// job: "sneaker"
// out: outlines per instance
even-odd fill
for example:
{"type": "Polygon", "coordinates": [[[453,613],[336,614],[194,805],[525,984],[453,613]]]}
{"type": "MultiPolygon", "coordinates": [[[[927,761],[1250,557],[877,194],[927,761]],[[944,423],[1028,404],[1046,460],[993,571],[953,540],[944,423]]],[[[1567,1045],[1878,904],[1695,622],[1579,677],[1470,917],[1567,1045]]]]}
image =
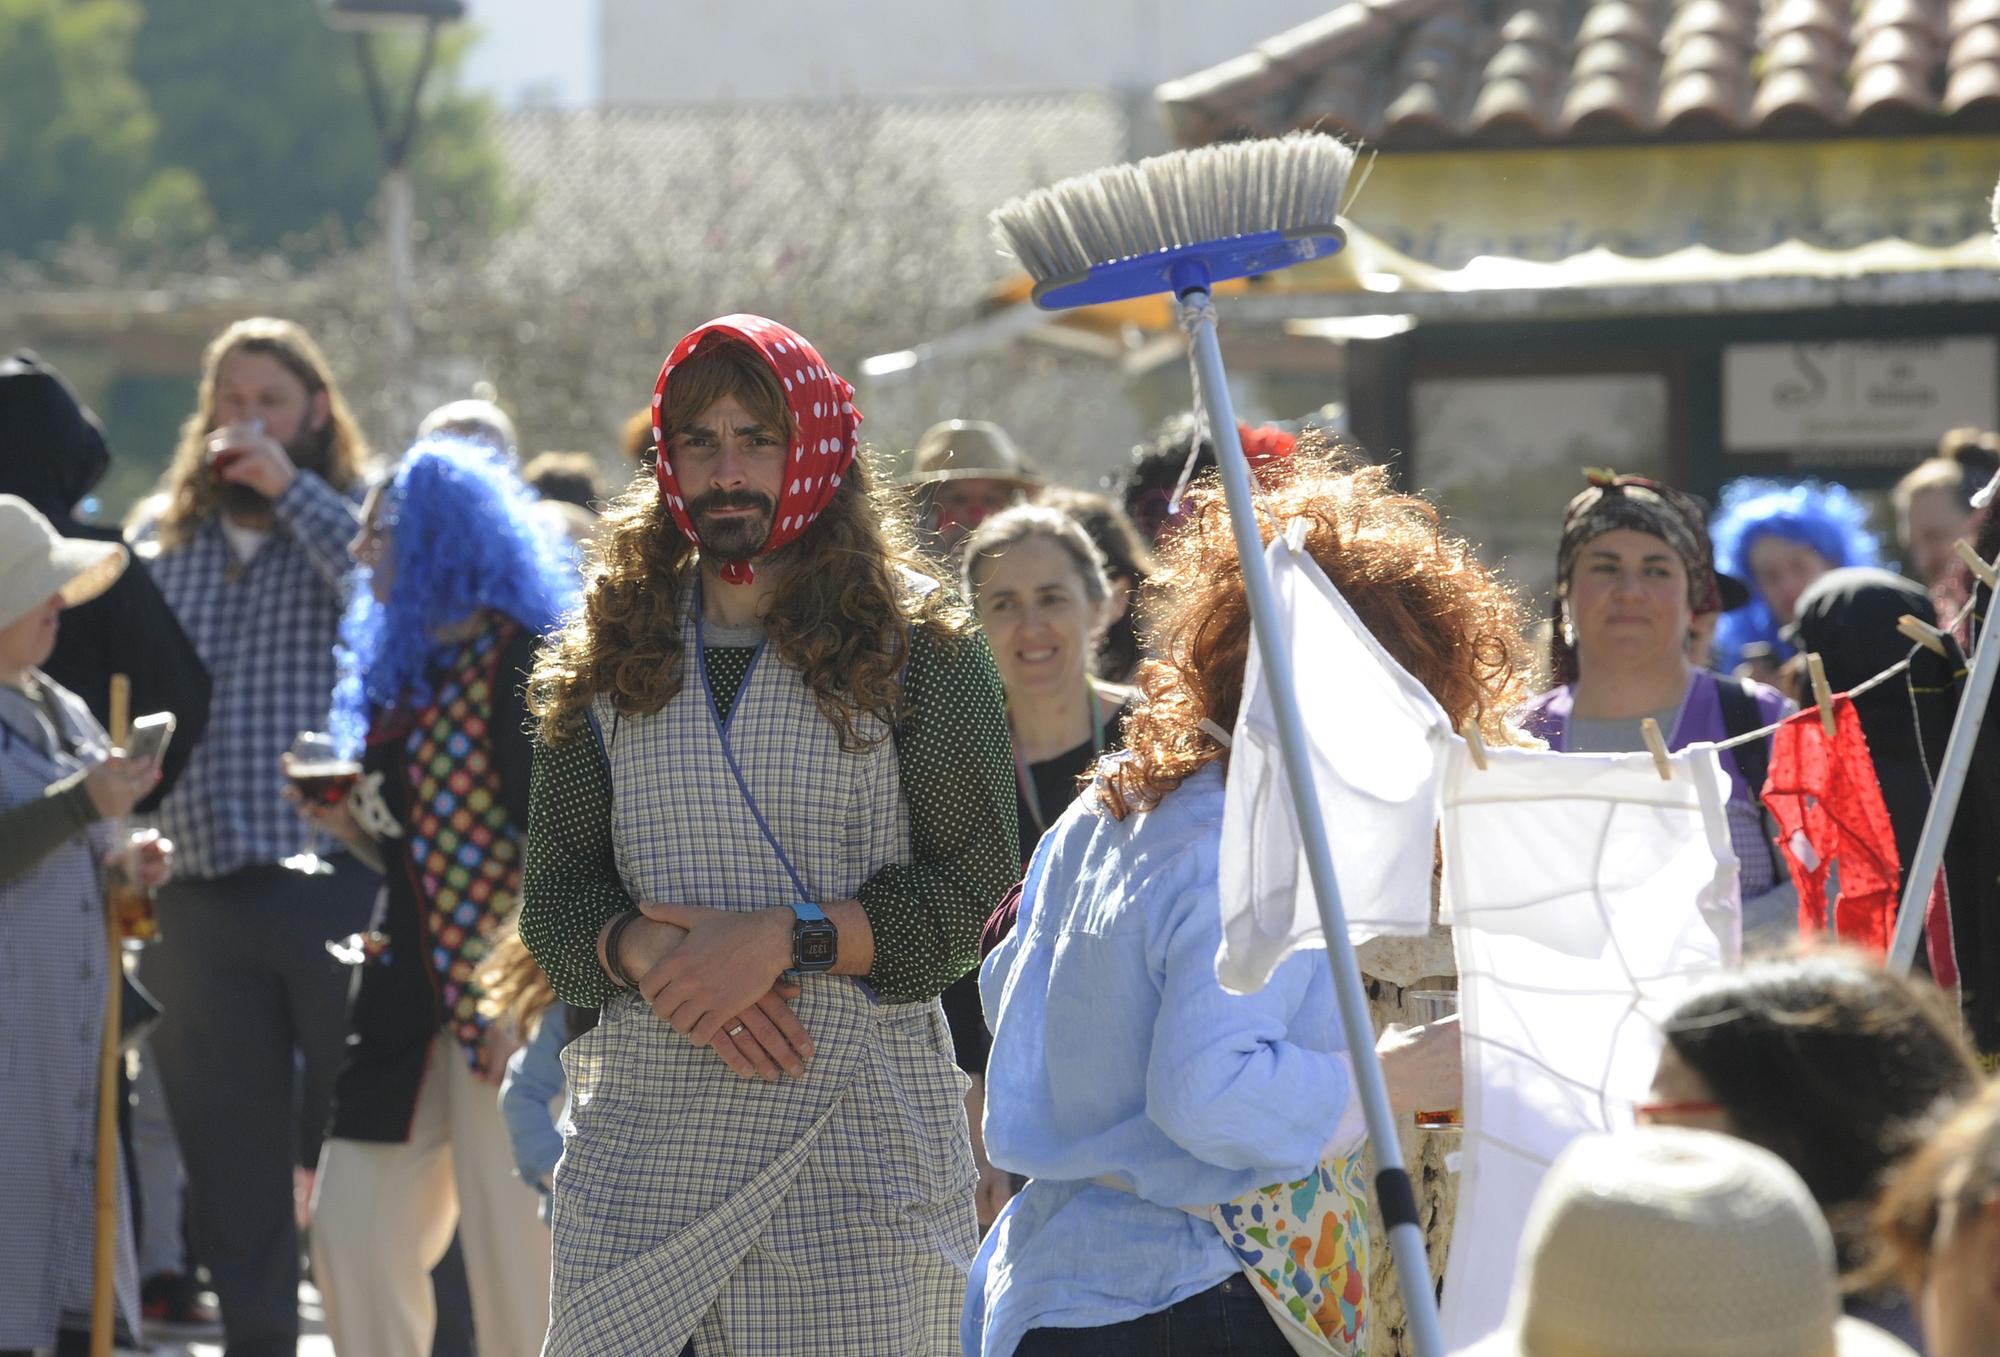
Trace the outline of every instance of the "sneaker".
{"type": "Polygon", "coordinates": [[[192,1279],[177,1273],[161,1273],[148,1278],[141,1284],[141,1315],[149,1336],[203,1337],[220,1336],[221,1330],[218,1311],[192,1279]]]}

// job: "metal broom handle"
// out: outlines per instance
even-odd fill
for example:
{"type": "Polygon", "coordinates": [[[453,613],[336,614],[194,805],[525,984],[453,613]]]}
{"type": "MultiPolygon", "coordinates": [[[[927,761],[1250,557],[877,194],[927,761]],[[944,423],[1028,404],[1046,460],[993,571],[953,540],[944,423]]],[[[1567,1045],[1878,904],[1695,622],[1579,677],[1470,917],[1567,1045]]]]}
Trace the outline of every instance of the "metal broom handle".
{"type": "Polygon", "coordinates": [[[1285,636],[1276,623],[1276,602],[1258,527],[1248,464],[1241,446],[1207,288],[1194,286],[1178,294],[1212,434],[1263,669],[1271,686],[1284,763],[1301,833],[1354,1074],[1376,1160],[1375,1190],[1391,1247],[1414,1350],[1418,1357],[1445,1357],[1441,1329],[1417,1208],[1374,1044],[1374,1029],[1360,968],[1349,935],[1308,756],[1307,743],[1285,636]]]}

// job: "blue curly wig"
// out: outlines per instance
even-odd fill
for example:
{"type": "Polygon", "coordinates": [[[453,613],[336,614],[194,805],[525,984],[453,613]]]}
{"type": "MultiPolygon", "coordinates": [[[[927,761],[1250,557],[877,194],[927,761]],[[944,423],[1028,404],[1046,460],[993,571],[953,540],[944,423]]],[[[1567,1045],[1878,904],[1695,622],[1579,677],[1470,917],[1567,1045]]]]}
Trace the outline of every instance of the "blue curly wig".
{"type": "Polygon", "coordinates": [[[505,462],[480,444],[435,435],[416,442],[381,489],[380,517],[390,527],[391,601],[384,606],[373,598],[367,566],[353,572],[353,594],[342,622],[330,732],[350,756],[362,748],[373,714],[396,704],[419,706],[430,698],[427,668],[451,654],[455,644],[439,644],[437,634],[484,608],[502,614],[538,634],[548,633],[577,600],[577,577],[531,514],[534,496],[505,462]]]}
{"type": "Polygon", "coordinates": [[[1770,535],[1812,547],[1834,567],[1878,565],[1880,540],[1867,528],[1868,508],[1841,485],[1809,481],[1791,483],[1759,478],[1741,478],[1723,487],[1720,506],[1709,526],[1718,568],[1744,582],[1750,588],[1752,601],[1720,618],[1713,649],[1716,666],[1726,673],[1738,664],[1743,647],[1754,642],[1768,642],[1781,660],[1794,652],[1779,636],[1777,622],[1755,582],[1749,559],[1756,542],[1770,535]]]}

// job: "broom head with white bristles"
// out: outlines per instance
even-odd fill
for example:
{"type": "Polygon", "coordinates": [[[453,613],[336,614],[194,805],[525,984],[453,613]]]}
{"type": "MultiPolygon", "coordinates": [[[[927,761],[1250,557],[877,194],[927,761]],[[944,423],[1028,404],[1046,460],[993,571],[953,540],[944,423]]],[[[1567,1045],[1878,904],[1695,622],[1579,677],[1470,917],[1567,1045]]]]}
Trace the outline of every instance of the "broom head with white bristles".
{"type": "Polygon", "coordinates": [[[1244,141],[1175,152],[1076,176],[1011,200],[990,214],[997,241],[1030,273],[1037,305],[1055,309],[1208,286],[1215,281],[1267,272],[1336,252],[1346,241],[1337,221],[1356,153],[1353,148],[1323,133],[1295,133],[1279,138],[1244,141]]]}

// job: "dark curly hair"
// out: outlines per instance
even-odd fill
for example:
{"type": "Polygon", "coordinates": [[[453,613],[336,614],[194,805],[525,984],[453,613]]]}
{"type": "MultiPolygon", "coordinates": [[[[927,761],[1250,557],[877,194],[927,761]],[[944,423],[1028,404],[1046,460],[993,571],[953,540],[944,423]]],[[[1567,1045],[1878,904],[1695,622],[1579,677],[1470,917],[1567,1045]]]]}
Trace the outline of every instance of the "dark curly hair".
{"type": "MultiPolygon", "coordinates": [[[[1529,667],[1518,600],[1474,555],[1469,545],[1442,530],[1437,512],[1426,500],[1393,490],[1388,472],[1313,430],[1302,437],[1294,454],[1259,468],[1261,528],[1265,540],[1296,518],[1307,520],[1305,547],[1387,651],[1432,693],[1455,726],[1472,718],[1495,744],[1509,742],[1504,719],[1526,700],[1529,667]]],[[[1230,729],[1238,715],[1250,636],[1249,610],[1222,488],[1212,471],[1192,482],[1186,517],[1166,539],[1144,603],[1145,626],[1156,656],[1139,667],[1140,702],[1124,726],[1127,757],[1106,763],[1096,791],[1101,803],[1114,817],[1149,808],[1224,750],[1201,728],[1204,719],[1230,729]]]]}
{"type": "Polygon", "coordinates": [[[1799,1173],[1829,1218],[1846,1267],[1861,1262],[1866,1242],[1865,1210],[1874,1202],[1887,1171],[1919,1143],[1928,1119],[1942,1104],[1973,1092],[1981,1071],[1946,1002],[1930,984],[1889,973],[1866,957],[1829,949],[1754,964],[1706,983],[1680,1002],[1663,1025],[1668,1046],[1708,1087],[1734,1133],[1775,1153],[1799,1173]]]}

